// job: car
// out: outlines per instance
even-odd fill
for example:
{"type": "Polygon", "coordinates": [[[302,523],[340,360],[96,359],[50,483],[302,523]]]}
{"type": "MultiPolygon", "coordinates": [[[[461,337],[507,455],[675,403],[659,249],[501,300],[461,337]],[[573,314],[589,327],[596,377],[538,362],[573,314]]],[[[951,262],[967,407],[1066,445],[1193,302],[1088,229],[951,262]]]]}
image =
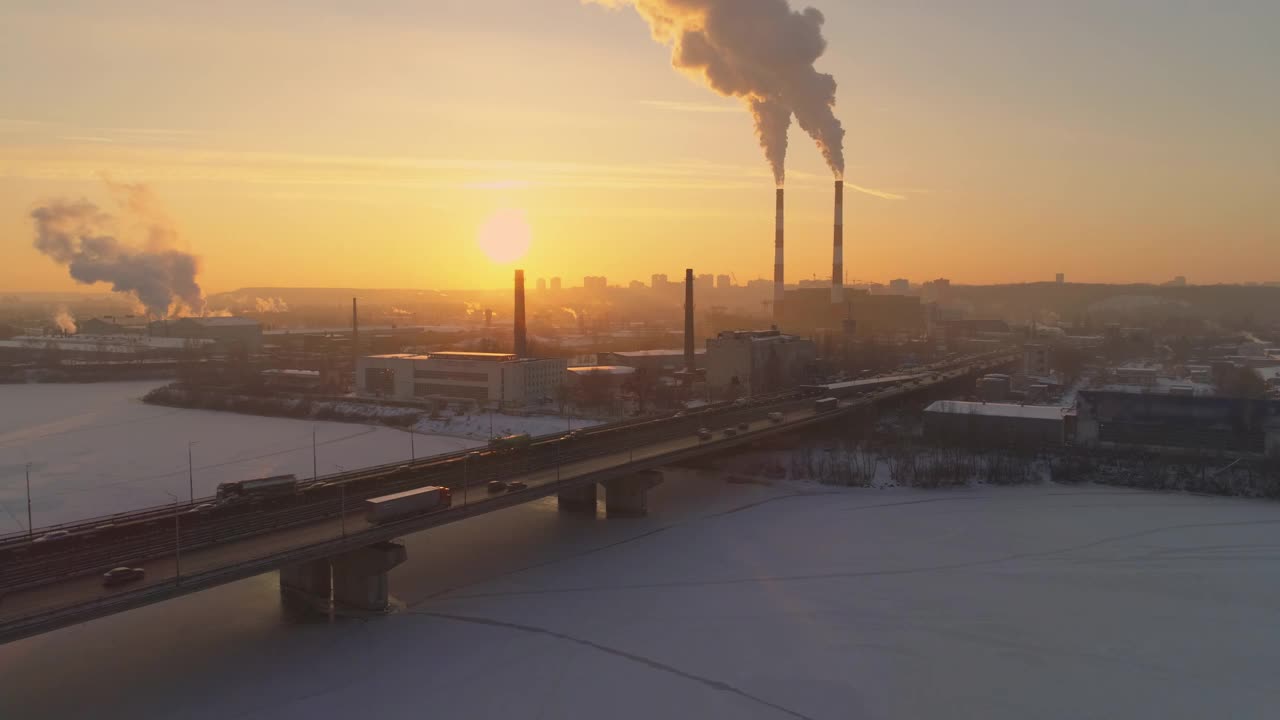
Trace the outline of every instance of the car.
{"type": "Polygon", "coordinates": [[[738,431],[748,431],[750,426],[748,422],[740,422],[737,426],[738,431]]]}
{"type": "Polygon", "coordinates": [[[738,431],[734,428],[727,428],[724,432],[724,437],[735,437],[738,431]]]}
{"type": "Polygon", "coordinates": [[[487,487],[488,492],[493,493],[498,493],[506,491],[508,488],[508,484],[500,480],[492,480],[488,482],[487,487]]]}
{"type": "Polygon", "coordinates": [[[524,481],[515,480],[507,483],[507,489],[510,491],[517,491],[527,489],[527,485],[524,481]]]}
{"type": "Polygon", "coordinates": [[[56,530],[45,534],[40,537],[32,541],[35,543],[42,543],[62,539],[70,536],[70,532],[63,530],[56,530]]]}
{"type": "Polygon", "coordinates": [[[103,585],[109,587],[115,586],[132,582],[145,578],[145,570],[141,568],[122,566],[111,569],[103,574],[103,585]]]}
{"type": "Polygon", "coordinates": [[[770,412],[767,416],[768,420],[772,423],[778,424],[782,422],[784,418],[782,412],[770,412]]]}
{"type": "Polygon", "coordinates": [[[706,428],[702,428],[697,431],[697,437],[701,440],[708,440],[712,438],[712,434],[710,430],[706,428]]]}

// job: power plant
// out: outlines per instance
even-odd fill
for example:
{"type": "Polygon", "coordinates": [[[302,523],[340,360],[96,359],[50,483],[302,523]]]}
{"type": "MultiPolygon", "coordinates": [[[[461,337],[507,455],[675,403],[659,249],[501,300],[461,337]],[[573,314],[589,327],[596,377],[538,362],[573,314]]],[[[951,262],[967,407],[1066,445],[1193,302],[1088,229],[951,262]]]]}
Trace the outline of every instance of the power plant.
{"type": "Polygon", "coordinates": [[[691,376],[697,371],[696,360],[694,330],[694,273],[692,268],[685,270],[684,334],[684,356],[685,372],[691,376]]]}

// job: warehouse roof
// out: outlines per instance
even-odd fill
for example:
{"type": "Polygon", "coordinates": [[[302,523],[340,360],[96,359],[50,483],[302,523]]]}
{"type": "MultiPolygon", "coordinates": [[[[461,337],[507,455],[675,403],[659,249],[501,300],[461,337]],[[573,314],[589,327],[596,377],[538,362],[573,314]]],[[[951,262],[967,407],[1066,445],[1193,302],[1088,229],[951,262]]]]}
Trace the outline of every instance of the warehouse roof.
{"type": "Polygon", "coordinates": [[[948,400],[941,400],[933,403],[926,408],[925,412],[960,415],[965,414],[1041,420],[1062,420],[1064,416],[1072,412],[1070,408],[1058,406],[1025,405],[1005,403],[988,403],[948,400]]]}

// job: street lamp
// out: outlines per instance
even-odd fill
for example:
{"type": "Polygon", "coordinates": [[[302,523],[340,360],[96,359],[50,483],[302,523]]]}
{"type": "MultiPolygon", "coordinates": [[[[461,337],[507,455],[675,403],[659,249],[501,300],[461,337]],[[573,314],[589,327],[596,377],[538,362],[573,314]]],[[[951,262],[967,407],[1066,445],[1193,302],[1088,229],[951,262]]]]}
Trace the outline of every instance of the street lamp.
{"type": "Polygon", "coordinates": [[[31,464],[29,461],[26,465],[26,470],[25,474],[26,478],[27,505],[28,523],[28,535],[30,539],[33,535],[32,510],[30,483],[30,472],[31,464]]]}
{"type": "Polygon", "coordinates": [[[312,435],[313,444],[312,442],[313,456],[313,482],[318,480],[317,457],[317,450],[316,429],[313,424],[312,435]]]}
{"type": "MultiPolygon", "coordinates": [[[[340,524],[342,537],[346,538],[345,525],[345,489],[346,483],[344,481],[340,483],[340,524]]],[[[345,474],[346,470],[342,465],[334,462],[334,466],[341,474],[345,474]]]]}
{"type": "Polygon", "coordinates": [[[415,434],[414,430],[411,427],[408,432],[409,432],[411,443],[411,462],[416,462],[415,434]]]}
{"type": "Polygon", "coordinates": [[[188,448],[189,491],[191,504],[194,504],[193,464],[192,457],[192,449],[195,444],[197,444],[197,441],[188,441],[188,448]]]}

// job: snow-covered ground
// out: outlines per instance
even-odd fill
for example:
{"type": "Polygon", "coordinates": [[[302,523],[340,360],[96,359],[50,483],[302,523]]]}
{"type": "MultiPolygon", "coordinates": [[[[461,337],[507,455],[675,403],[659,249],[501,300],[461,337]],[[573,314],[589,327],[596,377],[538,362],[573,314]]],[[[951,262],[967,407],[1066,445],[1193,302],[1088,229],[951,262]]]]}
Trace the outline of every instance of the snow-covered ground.
{"type": "MultiPolygon", "coordinates": [[[[188,498],[188,441],[195,441],[192,452],[196,496],[209,496],[220,482],[279,473],[312,474],[312,431],[316,431],[316,469],[322,474],[408,459],[413,451],[420,457],[477,446],[490,436],[488,415],[452,418],[448,422],[424,420],[411,444],[408,432],[383,426],[295,420],[145,405],[138,399],[161,382],[133,382],[59,385],[41,384],[0,385],[0,534],[26,528],[25,466],[30,462],[34,520],[37,527],[170,502],[172,496],[188,498]]],[[[566,420],[555,417],[524,418],[496,415],[493,424],[495,433],[560,431],[566,420]]]]}
{"type": "Polygon", "coordinates": [[[614,718],[983,718],[1274,718],[1280,699],[1273,669],[1280,663],[1275,614],[1280,604],[1280,503],[1083,487],[980,488],[951,491],[825,489],[810,485],[732,485],[717,471],[679,470],[652,494],[649,518],[623,521],[558,514],[550,499],[408,537],[409,561],[392,573],[391,588],[407,609],[383,618],[307,624],[282,619],[275,576],[264,576],[0,648],[0,715],[9,720],[57,717],[285,720],[321,717],[614,718]]]}

